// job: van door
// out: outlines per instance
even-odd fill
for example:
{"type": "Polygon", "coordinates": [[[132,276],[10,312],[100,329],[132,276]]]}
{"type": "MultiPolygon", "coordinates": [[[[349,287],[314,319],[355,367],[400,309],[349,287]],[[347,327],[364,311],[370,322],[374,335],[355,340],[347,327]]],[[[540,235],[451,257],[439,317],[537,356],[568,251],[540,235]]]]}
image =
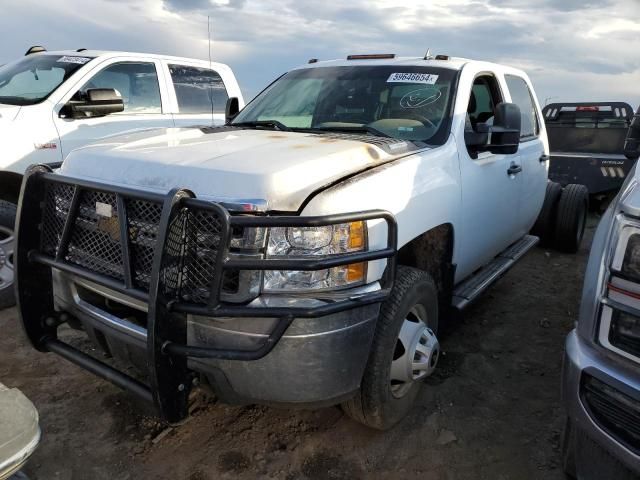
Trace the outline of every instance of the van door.
{"type": "MultiPolygon", "coordinates": [[[[463,132],[458,132],[457,138],[460,157],[462,208],[462,232],[456,236],[460,243],[458,265],[465,265],[465,270],[456,272],[457,278],[464,278],[478,268],[487,263],[496,255],[518,239],[518,230],[513,226],[517,223],[522,178],[518,163],[518,155],[494,154],[490,152],[482,152],[476,153],[466,147],[463,132]]],[[[505,100],[496,77],[491,74],[481,74],[475,78],[469,97],[465,128],[475,130],[480,123],[492,123],[496,105],[505,100]]]]}
{"type": "Polygon", "coordinates": [[[175,126],[214,125],[222,125],[225,121],[225,110],[228,97],[227,89],[221,76],[215,69],[192,65],[167,62],[167,66],[169,74],[169,92],[175,94],[175,111],[173,115],[175,126]]]}
{"type": "Polygon", "coordinates": [[[548,150],[543,141],[540,134],[541,128],[540,115],[530,88],[523,77],[507,74],[505,80],[510,96],[510,101],[520,107],[521,117],[521,134],[518,152],[518,162],[522,167],[523,171],[521,175],[522,189],[520,204],[520,213],[518,218],[521,236],[525,234],[530,230],[538,215],[543,203],[546,190],[545,186],[547,181],[548,150]]]}
{"type": "Polygon", "coordinates": [[[160,87],[165,83],[159,80],[159,70],[157,61],[131,59],[111,61],[64,99],[54,110],[54,121],[57,127],[64,157],[74,149],[103,138],[128,131],[161,127],[173,127],[172,115],[164,112],[163,106],[166,102],[166,90],[160,87]],[[122,95],[124,103],[124,111],[102,117],[77,119],[67,118],[60,118],[59,113],[64,103],[75,96],[80,96],[89,88],[114,88],[122,95]]]}

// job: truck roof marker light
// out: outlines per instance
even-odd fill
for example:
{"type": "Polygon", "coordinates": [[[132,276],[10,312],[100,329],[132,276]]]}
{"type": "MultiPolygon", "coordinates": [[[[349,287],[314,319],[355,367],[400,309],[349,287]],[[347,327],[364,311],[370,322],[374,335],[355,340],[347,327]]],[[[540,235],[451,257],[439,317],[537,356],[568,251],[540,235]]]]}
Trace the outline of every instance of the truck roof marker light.
{"type": "Polygon", "coordinates": [[[316,58],[312,58],[308,60],[308,64],[318,63],[318,59],[316,58]]]}
{"type": "Polygon", "coordinates": [[[435,60],[450,60],[451,57],[447,55],[436,55],[435,58],[435,60]]]}
{"type": "Polygon", "coordinates": [[[45,47],[36,45],[29,48],[25,54],[25,56],[27,56],[35,53],[46,52],[46,48],[45,47]]]}
{"type": "Polygon", "coordinates": [[[576,109],[577,112],[581,112],[579,111],[586,112],[597,112],[599,111],[599,107],[595,106],[577,106],[576,109]]]}
{"type": "Polygon", "coordinates": [[[363,60],[384,59],[391,59],[395,58],[395,54],[366,54],[362,55],[349,55],[346,60],[363,60]]]}

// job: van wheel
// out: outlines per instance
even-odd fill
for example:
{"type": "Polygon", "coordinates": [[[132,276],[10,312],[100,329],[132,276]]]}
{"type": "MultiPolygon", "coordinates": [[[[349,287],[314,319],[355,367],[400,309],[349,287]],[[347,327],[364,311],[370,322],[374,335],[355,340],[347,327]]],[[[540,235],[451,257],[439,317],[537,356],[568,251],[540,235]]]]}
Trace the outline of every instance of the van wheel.
{"type": "Polygon", "coordinates": [[[549,181],[547,183],[545,196],[543,204],[537,219],[531,230],[531,234],[540,238],[541,246],[549,246],[553,244],[557,207],[558,202],[562,193],[562,189],[561,185],[555,182],[549,181]]]}
{"type": "Polygon", "coordinates": [[[14,284],[14,266],[13,262],[15,241],[14,243],[14,233],[16,213],[16,205],[0,199],[0,310],[15,305],[14,284]]]}
{"type": "Polygon", "coordinates": [[[564,189],[561,194],[557,209],[555,231],[555,247],[563,252],[572,253],[577,252],[583,237],[586,223],[588,208],[588,190],[584,185],[574,184],[569,184],[564,189]]]}
{"type": "Polygon", "coordinates": [[[433,372],[439,358],[440,348],[436,336],[438,325],[438,296],[435,284],[430,275],[423,271],[414,268],[399,266],[395,284],[389,298],[382,304],[370,353],[359,391],[353,398],[343,403],[342,407],[346,414],[355,420],[370,427],[382,430],[388,429],[399,421],[409,412],[420,389],[421,381],[433,372]]]}

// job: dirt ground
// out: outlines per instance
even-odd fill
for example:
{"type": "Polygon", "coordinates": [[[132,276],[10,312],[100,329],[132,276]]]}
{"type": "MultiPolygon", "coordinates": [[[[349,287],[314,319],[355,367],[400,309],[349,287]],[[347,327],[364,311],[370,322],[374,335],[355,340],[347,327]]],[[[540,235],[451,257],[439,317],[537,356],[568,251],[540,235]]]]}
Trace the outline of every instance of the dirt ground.
{"type": "Polygon", "coordinates": [[[536,247],[461,318],[453,319],[440,339],[444,353],[437,372],[427,381],[412,413],[390,432],[374,432],[348,419],[338,407],[311,411],[273,409],[260,406],[240,407],[206,403],[180,427],[170,429],[155,420],[127,394],[54,355],[37,353],[26,344],[14,308],[0,314],[0,380],[8,386],[21,388],[39,409],[43,434],[41,445],[25,469],[32,479],[180,479],[199,480],[223,478],[333,479],[392,478],[451,479],[563,479],[559,463],[559,442],[562,426],[560,379],[564,339],[576,317],[587,253],[597,220],[592,217],[579,255],[565,255],[536,247]]]}

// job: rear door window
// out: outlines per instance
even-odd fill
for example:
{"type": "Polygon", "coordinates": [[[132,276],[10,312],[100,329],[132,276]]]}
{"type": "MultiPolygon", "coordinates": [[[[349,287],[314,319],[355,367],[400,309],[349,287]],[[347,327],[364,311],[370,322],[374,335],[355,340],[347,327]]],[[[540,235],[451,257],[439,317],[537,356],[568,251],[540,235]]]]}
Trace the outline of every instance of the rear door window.
{"type": "Polygon", "coordinates": [[[224,113],[228,96],[224,83],[220,75],[215,70],[190,66],[171,64],[169,69],[177,98],[179,113],[186,114],[224,113]]]}
{"type": "Polygon", "coordinates": [[[533,97],[525,80],[520,77],[512,75],[506,75],[505,79],[511,95],[512,102],[516,104],[520,109],[521,115],[521,140],[528,140],[537,137],[539,133],[539,124],[533,97]]]}

